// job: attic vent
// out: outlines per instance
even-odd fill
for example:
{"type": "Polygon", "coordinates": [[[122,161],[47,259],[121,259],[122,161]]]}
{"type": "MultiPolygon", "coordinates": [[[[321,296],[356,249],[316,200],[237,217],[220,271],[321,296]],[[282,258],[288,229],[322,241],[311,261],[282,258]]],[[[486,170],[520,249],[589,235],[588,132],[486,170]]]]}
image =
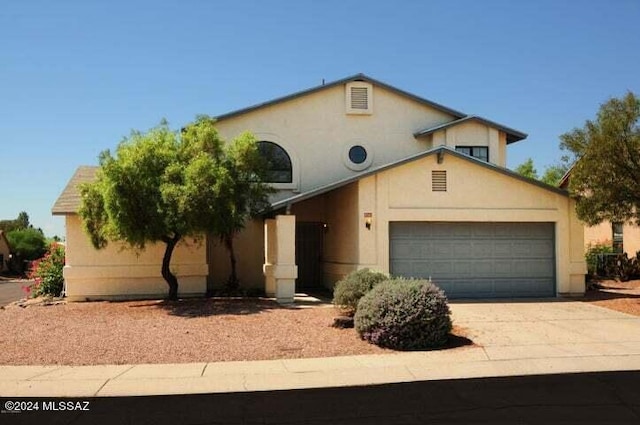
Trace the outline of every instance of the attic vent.
{"type": "Polygon", "coordinates": [[[432,192],[447,192],[447,178],[446,171],[440,171],[432,170],[432,192]]]}
{"type": "Polygon", "coordinates": [[[351,87],[351,109],[366,110],[368,109],[368,92],[367,88],[363,87],[351,87]]]}
{"type": "Polygon", "coordinates": [[[372,114],[373,110],[372,85],[368,83],[360,81],[356,81],[346,84],[346,114],[372,114]]]}

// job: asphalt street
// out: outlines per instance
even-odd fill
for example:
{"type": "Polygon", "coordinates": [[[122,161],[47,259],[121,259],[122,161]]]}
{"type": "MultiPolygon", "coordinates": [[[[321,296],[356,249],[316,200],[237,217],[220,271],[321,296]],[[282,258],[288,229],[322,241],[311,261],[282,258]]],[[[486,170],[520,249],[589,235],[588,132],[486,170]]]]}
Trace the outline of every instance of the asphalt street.
{"type": "MultiPolygon", "coordinates": [[[[278,391],[142,397],[110,397],[79,399],[15,398],[10,402],[23,401],[40,404],[40,410],[0,414],[0,422],[4,424],[29,424],[33,423],[64,424],[287,424],[341,425],[420,424],[640,424],[640,371],[589,373],[444,380],[352,387],[278,391]],[[42,409],[43,402],[49,403],[47,412],[42,409]],[[55,407],[67,410],[51,410],[55,407]]],[[[0,403],[6,403],[6,399],[0,399],[0,403]]]]}
{"type": "Polygon", "coordinates": [[[25,297],[24,291],[22,290],[22,286],[26,285],[26,281],[0,280],[0,307],[1,307],[25,297]]]}

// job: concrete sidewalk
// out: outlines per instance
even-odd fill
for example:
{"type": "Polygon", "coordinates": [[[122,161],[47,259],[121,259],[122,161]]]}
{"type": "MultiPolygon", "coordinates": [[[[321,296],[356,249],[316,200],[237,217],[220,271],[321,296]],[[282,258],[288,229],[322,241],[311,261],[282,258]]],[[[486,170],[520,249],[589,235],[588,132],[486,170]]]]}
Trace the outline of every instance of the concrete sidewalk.
{"type": "Polygon", "coordinates": [[[45,397],[93,397],[223,393],[359,386],[433,380],[631,370],[640,370],[640,318],[578,302],[546,302],[540,303],[456,303],[452,305],[454,323],[467,330],[469,336],[477,345],[438,351],[416,352],[324,358],[162,365],[42,366],[0,366],[0,396],[45,397]]]}

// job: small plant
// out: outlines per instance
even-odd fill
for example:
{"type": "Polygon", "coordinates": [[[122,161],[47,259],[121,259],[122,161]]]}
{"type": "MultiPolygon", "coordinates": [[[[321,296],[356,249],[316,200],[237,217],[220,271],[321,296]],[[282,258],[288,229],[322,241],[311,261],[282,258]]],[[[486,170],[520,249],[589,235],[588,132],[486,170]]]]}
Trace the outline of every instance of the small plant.
{"type": "Polygon", "coordinates": [[[452,327],[447,299],[443,291],[428,281],[423,280],[395,278],[379,284],[364,296],[359,303],[354,318],[355,328],[361,338],[382,347],[403,350],[413,350],[437,347],[445,344],[452,327]]]}
{"type": "Polygon", "coordinates": [[[613,260],[606,263],[606,274],[613,277],[618,280],[624,282],[640,276],[640,251],[637,252],[635,257],[629,258],[626,253],[619,254],[613,258],[613,260]]]}
{"type": "Polygon", "coordinates": [[[55,244],[51,244],[46,254],[40,259],[33,262],[29,278],[34,279],[34,283],[29,286],[23,288],[28,295],[32,297],[36,297],[44,295],[48,295],[57,297],[60,296],[63,289],[64,280],[63,275],[63,269],[65,262],[65,254],[63,245],[55,244]]]}
{"type": "Polygon", "coordinates": [[[336,283],[334,290],[334,296],[333,301],[336,306],[344,309],[351,315],[355,313],[358,303],[362,297],[379,283],[389,279],[389,276],[383,273],[374,271],[367,269],[363,269],[351,273],[342,280],[336,283]]]}
{"type": "Polygon", "coordinates": [[[602,241],[604,242],[589,243],[586,250],[585,259],[587,264],[588,274],[592,276],[596,276],[604,273],[604,263],[603,258],[608,254],[612,254],[613,252],[611,241],[602,241]]]}

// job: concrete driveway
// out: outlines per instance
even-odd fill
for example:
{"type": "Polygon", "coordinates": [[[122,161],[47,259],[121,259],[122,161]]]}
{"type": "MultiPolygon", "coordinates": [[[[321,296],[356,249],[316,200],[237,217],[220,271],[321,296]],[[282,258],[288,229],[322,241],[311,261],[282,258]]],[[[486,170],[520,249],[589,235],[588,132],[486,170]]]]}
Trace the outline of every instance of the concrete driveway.
{"type": "Polygon", "coordinates": [[[580,370],[580,364],[595,361],[603,363],[603,366],[611,366],[631,359],[626,356],[636,356],[640,354],[640,317],[629,315],[578,301],[554,300],[546,300],[538,302],[452,302],[451,307],[454,324],[466,329],[468,337],[476,344],[481,346],[490,361],[531,359],[533,365],[537,362],[549,364],[548,359],[557,359],[554,365],[563,364],[561,358],[567,358],[567,364],[563,366],[563,371],[580,370]]]}

